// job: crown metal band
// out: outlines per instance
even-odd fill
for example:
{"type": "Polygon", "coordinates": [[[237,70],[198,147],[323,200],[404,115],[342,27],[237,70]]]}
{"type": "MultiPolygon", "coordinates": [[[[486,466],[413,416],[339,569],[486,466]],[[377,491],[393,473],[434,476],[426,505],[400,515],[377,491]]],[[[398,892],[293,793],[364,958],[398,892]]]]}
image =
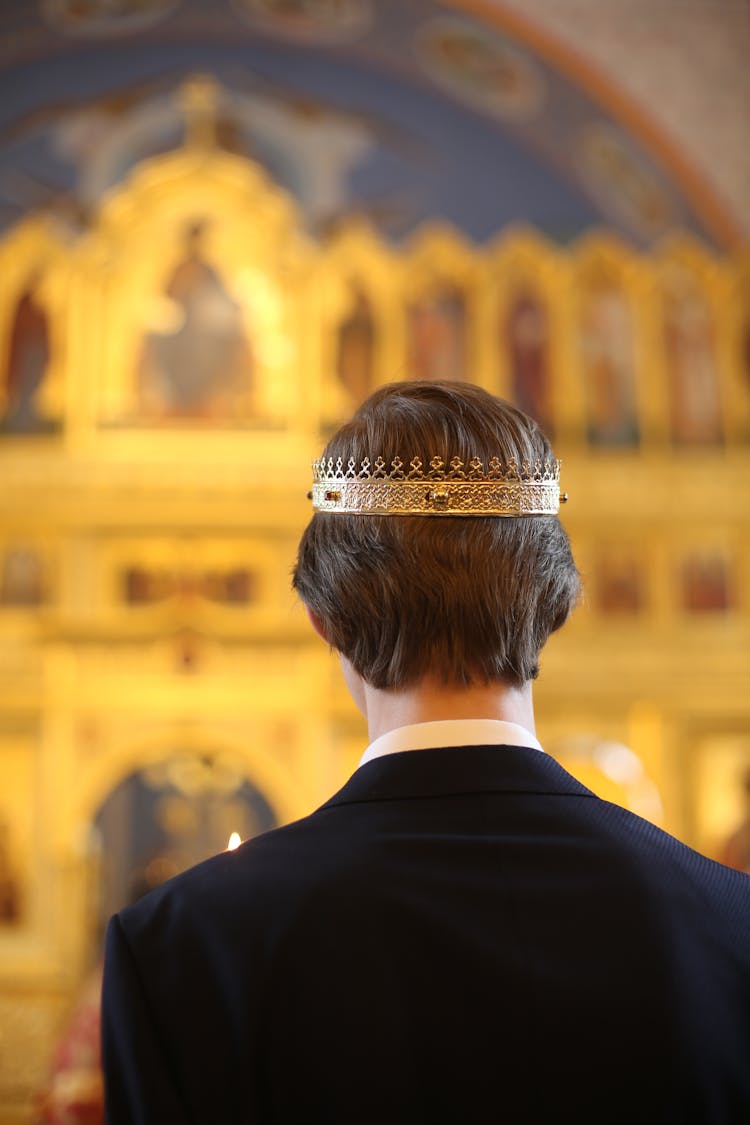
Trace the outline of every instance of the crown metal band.
{"type": "Polygon", "coordinates": [[[560,461],[517,462],[514,458],[505,463],[496,457],[490,458],[486,471],[481,459],[473,458],[466,464],[456,456],[447,464],[439,457],[433,457],[426,468],[417,456],[406,466],[398,456],[388,466],[381,456],[372,463],[367,457],[358,464],[351,457],[345,467],[343,459],[323,458],[313,462],[313,487],[309,495],[314,509],[321,512],[390,515],[425,515],[513,517],[558,514],[560,503],[568,500],[567,494],[560,494],[559,481],[560,461]]]}

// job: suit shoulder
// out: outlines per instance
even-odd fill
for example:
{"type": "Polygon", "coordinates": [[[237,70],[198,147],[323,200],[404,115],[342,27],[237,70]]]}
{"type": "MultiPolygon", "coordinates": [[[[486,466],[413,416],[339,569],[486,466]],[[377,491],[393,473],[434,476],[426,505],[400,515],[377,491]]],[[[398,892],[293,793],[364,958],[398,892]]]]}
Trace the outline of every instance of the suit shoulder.
{"type": "Polygon", "coordinates": [[[590,808],[590,813],[598,818],[600,830],[606,834],[614,851],[619,852],[625,865],[637,868],[639,879],[673,895],[687,896],[743,926],[746,934],[750,926],[750,875],[730,868],[700,853],[649,821],[617,805],[598,799],[590,808]]]}
{"type": "Polygon", "coordinates": [[[171,879],[119,913],[125,932],[130,936],[139,935],[143,930],[183,924],[190,919],[209,918],[216,920],[229,911],[247,922],[249,917],[281,917],[284,903],[303,893],[305,887],[314,884],[333,859],[337,850],[321,822],[326,820],[325,811],[320,810],[304,818],[254,837],[232,851],[225,851],[205,860],[171,879]]]}

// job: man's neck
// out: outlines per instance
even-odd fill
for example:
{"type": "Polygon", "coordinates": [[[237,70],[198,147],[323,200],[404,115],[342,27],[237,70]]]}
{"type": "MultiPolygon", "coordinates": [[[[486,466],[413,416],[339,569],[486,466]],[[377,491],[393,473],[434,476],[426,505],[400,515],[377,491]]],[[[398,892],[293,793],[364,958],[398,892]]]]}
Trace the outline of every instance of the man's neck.
{"type": "Polygon", "coordinates": [[[517,723],[535,735],[535,727],[531,683],[518,688],[502,684],[478,685],[463,687],[426,680],[412,687],[396,691],[382,691],[364,684],[364,702],[370,742],[391,730],[411,724],[454,719],[494,719],[517,723]]]}

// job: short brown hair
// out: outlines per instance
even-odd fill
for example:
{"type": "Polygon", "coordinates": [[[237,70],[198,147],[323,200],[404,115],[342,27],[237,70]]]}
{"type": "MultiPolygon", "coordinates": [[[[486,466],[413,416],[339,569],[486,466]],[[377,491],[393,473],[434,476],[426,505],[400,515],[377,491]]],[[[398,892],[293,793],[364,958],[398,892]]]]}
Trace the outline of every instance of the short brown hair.
{"type": "MultiPolygon", "coordinates": [[[[346,657],[366,682],[379,689],[404,688],[428,676],[456,685],[500,681],[519,686],[538,675],[538,655],[550,633],[564,624],[579,595],[579,579],[566,534],[556,516],[508,517],[384,516],[315,512],[301,539],[292,585],[319,620],[331,645],[346,657]]],[[[528,461],[552,459],[550,443],[535,422],[517,408],[473,385],[449,383],[392,383],[377,390],[330,440],[323,455],[344,460],[383,457],[388,464],[398,455],[406,464],[416,455],[426,464],[436,455],[448,462],[452,457],[528,461]]]]}

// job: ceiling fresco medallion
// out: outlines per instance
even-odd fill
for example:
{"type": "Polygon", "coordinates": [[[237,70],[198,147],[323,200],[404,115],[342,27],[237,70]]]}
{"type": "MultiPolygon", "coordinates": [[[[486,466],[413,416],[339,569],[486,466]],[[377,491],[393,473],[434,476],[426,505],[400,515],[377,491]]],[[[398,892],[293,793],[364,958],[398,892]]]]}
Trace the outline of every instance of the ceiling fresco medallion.
{"type": "Polygon", "coordinates": [[[72,35],[88,36],[105,36],[134,33],[161,21],[179,5],[182,0],[43,0],[41,11],[46,21],[56,30],[72,35]]]}
{"type": "Polygon", "coordinates": [[[318,45],[348,41],[361,35],[372,24],[372,10],[367,0],[231,0],[237,13],[253,25],[290,40],[318,45]]]}
{"type": "Polygon", "coordinates": [[[471,106],[510,121],[525,121],[535,116],[543,106],[546,90],[541,72],[532,64],[527,55],[503,37],[468,21],[448,17],[432,20],[419,31],[418,53],[423,68],[434,81],[471,106]]]}

